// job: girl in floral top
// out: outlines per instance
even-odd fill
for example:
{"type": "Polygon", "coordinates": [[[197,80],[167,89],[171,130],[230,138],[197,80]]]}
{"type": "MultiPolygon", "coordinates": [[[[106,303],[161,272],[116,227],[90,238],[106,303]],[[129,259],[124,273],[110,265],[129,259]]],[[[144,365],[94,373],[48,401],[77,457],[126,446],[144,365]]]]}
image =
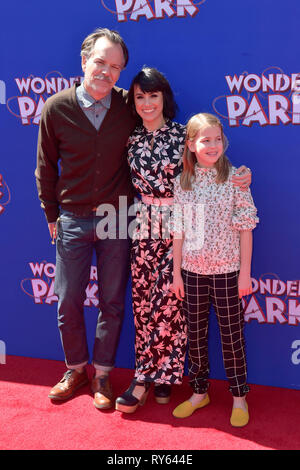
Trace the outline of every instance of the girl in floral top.
{"type": "MultiPolygon", "coordinates": [[[[145,401],[151,383],[155,384],[154,392],[157,403],[167,403],[170,398],[171,384],[181,384],[183,375],[187,334],[186,322],[180,301],[171,289],[173,267],[172,252],[172,234],[169,230],[169,221],[173,203],[173,182],[182,170],[182,156],[186,134],[185,126],[172,121],[176,112],[176,105],[170,85],[164,76],[155,69],[146,67],[134,78],[129,91],[129,101],[138,117],[140,124],[129,139],[128,146],[128,158],[133,183],[141,198],[137,206],[137,223],[133,237],[131,257],[132,289],[132,300],[135,328],[135,346],[136,364],[134,378],[130,387],[116,401],[116,410],[127,413],[132,413],[145,401]]],[[[249,176],[243,179],[249,184],[250,180],[249,176]]]]}
{"type": "Polygon", "coordinates": [[[251,293],[251,279],[250,274],[252,250],[252,232],[257,222],[256,211],[250,191],[243,192],[233,186],[231,176],[236,171],[225,155],[226,141],[220,121],[213,115],[202,113],[192,117],[187,126],[186,144],[183,156],[183,173],[175,180],[174,191],[174,256],[173,289],[178,299],[183,301],[183,309],[187,318],[189,349],[189,367],[190,383],[194,392],[190,399],[179,405],[173,412],[174,417],[183,418],[189,416],[196,410],[209,404],[209,397],[207,393],[209,369],[207,339],[209,307],[212,301],[217,315],[221,336],[224,364],[233,398],[233,405],[230,422],[234,426],[245,426],[250,418],[245,398],[248,388],[246,381],[246,366],[243,331],[244,318],[241,297],[251,293]]]}

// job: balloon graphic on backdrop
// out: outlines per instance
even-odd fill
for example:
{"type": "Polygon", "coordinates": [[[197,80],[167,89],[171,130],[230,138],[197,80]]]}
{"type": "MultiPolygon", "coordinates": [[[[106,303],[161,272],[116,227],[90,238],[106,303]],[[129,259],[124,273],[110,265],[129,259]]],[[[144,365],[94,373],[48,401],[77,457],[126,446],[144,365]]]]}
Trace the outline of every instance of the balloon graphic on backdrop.
{"type": "Polygon", "coordinates": [[[11,199],[11,195],[10,190],[1,173],[0,175],[0,215],[4,212],[5,208],[6,205],[9,204],[9,203],[11,199]]]}

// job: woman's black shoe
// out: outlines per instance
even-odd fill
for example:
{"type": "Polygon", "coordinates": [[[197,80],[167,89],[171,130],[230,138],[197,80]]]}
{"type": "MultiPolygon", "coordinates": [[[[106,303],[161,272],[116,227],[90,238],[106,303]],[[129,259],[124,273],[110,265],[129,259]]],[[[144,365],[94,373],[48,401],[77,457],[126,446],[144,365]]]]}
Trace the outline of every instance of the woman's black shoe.
{"type": "Polygon", "coordinates": [[[135,412],[138,406],[142,406],[145,402],[148,395],[149,389],[151,384],[149,382],[141,383],[135,382],[133,381],[130,386],[121,396],[116,399],[115,409],[122,412],[127,413],[131,413],[135,412]],[[136,398],[132,393],[135,387],[140,385],[144,387],[144,392],[140,399],[136,398]]]}
{"type": "Polygon", "coordinates": [[[167,384],[157,384],[159,385],[155,385],[154,392],[156,402],[160,404],[166,404],[170,401],[171,389],[171,385],[167,384]]]}

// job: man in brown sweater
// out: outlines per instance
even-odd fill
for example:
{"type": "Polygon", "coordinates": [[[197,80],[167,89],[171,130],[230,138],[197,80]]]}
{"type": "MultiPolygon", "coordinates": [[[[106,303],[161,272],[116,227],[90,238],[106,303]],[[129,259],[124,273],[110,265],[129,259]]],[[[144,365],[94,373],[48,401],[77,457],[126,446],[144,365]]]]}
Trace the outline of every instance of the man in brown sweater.
{"type": "Polygon", "coordinates": [[[77,389],[89,382],[85,367],[89,359],[83,308],[86,295],[85,291],[89,281],[92,256],[95,250],[99,285],[99,305],[100,309],[93,352],[93,364],[95,368],[95,376],[92,382],[95,406],[100,409],[112,407],[112,393],[109,381],[109,371],[113,368],[123,318],[125,294],[129,271],[129,260],[130,242],[127,236],[119,236],[119,200],[126,200],[129,205],[134,195],[125,153],[126,141],[136,125],[126,102],[126,92],[114,86],[128,60],[128,49],[118,33],[105,29],[99,29],[84,40],[81,51],[84,81],[70,89],[64,90],[49,98],[44,105],[39,129],[36,180],[41,205],[44,210],[52,239],[56,239],[56,265],[55,292],[58,297],[58,322],[67,368],[62,380],[50,391],[49,398],[56,400],[65,400],[71,397],[77,389]],[[104,219],[104,212],[98,211],[102,204],[110,204],[115,210],[115,237],[100,237],[97,228],[104,219]]]}

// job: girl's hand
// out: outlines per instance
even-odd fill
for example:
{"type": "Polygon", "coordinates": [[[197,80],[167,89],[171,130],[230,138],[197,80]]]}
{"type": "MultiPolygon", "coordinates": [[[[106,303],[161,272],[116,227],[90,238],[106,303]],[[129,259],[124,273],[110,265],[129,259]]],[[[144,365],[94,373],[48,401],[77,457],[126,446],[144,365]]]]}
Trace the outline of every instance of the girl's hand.
{"type": "Polygon", "coordinates": [[[172,290],[175,294],[176,296],[179,300],[183,300],[184,294],[185,296],[184,289],[184,285],[183,280],[181,275],[180,275],[173,276],[173,278],[172,290]]]}
{"type": "Polygon", "coordinates": [[[252,293],[252,286],[251,279],[250,275],[245,274],[240,272],[238,280],[238,282],[239,298],[243,298],[241,297],[249,295],[252,293]]]}

